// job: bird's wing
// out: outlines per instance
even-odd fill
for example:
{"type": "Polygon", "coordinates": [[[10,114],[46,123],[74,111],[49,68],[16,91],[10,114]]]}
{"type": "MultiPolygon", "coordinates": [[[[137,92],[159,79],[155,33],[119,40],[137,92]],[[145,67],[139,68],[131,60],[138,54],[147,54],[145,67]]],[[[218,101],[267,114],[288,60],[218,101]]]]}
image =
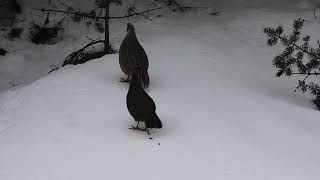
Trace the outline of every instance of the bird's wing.
{"type": "Polygon", "coordinates": [[[150,113],[155,112],[156,109],[155,104],[151,97],[143,91],[144,92],[140,91],[141,92],[131,93],[133,94],[128,94],[127,99],[127,107],[130,113],[135,115],[136,116],[143,116],[150,113]]]}
{"type": "Polygon", "coordinates": [[[148,62],[148,58],[142,46],[138,43],[137,45],[131,46],[127,48],[128,60],[129,65],[130,63],[130,67],[134,67],[139,68],[148,69],[149,64],[148,62]]]}
{"type": "Polygon", "coordinates": [[[147,103],[150,108],[151,113],[152,112],[155,112],[156,110],[156,106],[152,98],[144,91],[143,91],[145,99],[147,103]]]}

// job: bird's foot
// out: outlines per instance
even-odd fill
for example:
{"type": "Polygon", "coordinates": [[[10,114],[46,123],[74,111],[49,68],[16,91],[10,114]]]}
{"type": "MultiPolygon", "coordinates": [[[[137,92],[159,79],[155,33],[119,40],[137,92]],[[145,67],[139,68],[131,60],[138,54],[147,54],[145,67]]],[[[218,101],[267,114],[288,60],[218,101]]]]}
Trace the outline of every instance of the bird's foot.
{"type": "Polygon", "coordinates": [[[127,129],[139,131],[143,131],[143,132],[147,130],[137,127],[133,126],[132,126],[129,128],[127,129]]]}
{"type": "Polygon", "coordinates": [[[130,79],[129,78],[125,79],[126,78],[120,78],[120,82],[127,83],[131,82],[130,81],[130,79]]]}

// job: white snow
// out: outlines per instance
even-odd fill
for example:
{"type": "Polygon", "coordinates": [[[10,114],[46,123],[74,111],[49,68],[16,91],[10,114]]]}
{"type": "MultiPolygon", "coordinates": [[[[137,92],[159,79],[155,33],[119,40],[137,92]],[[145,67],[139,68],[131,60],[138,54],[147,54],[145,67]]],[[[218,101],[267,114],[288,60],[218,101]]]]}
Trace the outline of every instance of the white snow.
{"type": "MultiPolygon", "coordinates": [[[[151,131],[151,141],[146,133],[132,131],[127,128],[135,124],[126,107],[125,101],[128,85],[120,83],[119,79],[123,76],[118,63],[118,55],[109,55],[82,65],[65,67],[41,78],[28,85],[10,89],[0,94],[0,180],[51,180],[160,179],[179,179],[188,180],[199,179],[240,180],[317,180],[320,176],[320,146],[318,142],[320,137],[320,112],[315,110],[310,97],[292,92],[296,79],[276,78],[271,58],[281,49],[267,47],[265,36],[262,31],[265,26],[283,24],[289,27],[293,20],[300,16],[309,20],[305,30],[316,38],[320,28],[319,21],[313,19],[313,11],[285,12],[276,12],[264,9],[242,9],[236,12],[229,10],[223,11],[220,16],[208,16],[208,10],[178,14],[171,14],[164,17],[155,19],[151,22],[135,22],[137,36],[147,53],[150,60],[150,87],[147,91],[157,104],[157,112],[164,125],[163,129],[151,131]]],[[[113,40],[118,46],[125,33],[125,22],[115,22],[113,40]]],[[[11,55],[12,61],[19,61],[19,55],[11,55]]],[[[65,44],[72,43],[66,40],[65,44]]]]}

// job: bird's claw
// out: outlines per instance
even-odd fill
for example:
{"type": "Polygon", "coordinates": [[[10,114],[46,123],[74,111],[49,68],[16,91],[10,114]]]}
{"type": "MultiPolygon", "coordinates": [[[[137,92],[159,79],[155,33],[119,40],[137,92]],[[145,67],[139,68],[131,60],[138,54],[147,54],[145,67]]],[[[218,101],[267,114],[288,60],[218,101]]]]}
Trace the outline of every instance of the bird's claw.
{"type": "Polygon", "coordinates": [[[131,82],[130,81],[129,79],[121,78],[120,77],[120,82],[127,83],[131,82]]]}
{"type": "Polygon", "coordinates": [[[129,128],[128,129],[139,131],[143,131],[143,132],[147,130],[143,129],[142,129],[138,127],[132,126],[129,128]]]}

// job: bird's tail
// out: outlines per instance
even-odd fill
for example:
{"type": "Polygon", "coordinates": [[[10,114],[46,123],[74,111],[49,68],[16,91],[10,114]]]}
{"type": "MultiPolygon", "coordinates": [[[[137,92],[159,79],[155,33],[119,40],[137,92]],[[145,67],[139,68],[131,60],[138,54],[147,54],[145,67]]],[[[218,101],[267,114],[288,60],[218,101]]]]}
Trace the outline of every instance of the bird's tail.
{"type": "Polygon", "coordinates": [[[150,114],[148,118],[145,122],[147,127],[150,128],[162,128],[162,123],[161,121],[155,112],[151,114],[150,114]]]}
{"type": "Polygon", "coordinates": [[[143,72],[142,71],[141,80],[146,88],[148,88],[150,83],[149,75],[148,74],[148,70],[147,70],[143,72]]]}

